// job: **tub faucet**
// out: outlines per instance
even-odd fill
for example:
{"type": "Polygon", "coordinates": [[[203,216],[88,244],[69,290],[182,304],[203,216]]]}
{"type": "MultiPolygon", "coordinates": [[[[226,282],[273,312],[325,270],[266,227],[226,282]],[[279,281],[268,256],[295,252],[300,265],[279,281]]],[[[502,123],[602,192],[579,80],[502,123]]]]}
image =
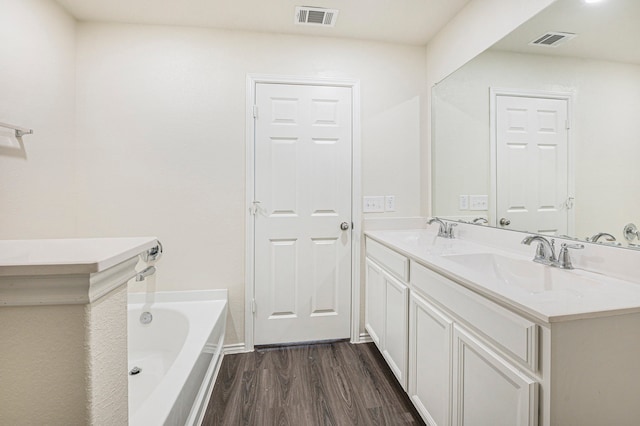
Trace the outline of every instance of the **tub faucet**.
{"type": "Polygon", "coordinates": [[[136,274],[135,280],[136,282],[140,282],[144,280],[147,277],[154,274],[156,270],[155,266],[149,266],[140,272],[136,274]]]}
{"type": "Polygon", "coordinates": [[[478,217],[474,219],[473,219],[472,223],[477,224],[487,224],[489,223],[487,219],[483,217],[478,217]]]}
{"type": "Polygon", "coordinates": [[[448,224],[439,218],[433,217],[426,222],[430,225],[434,223],[434,222],[439,224],[439,229],[438,236],[451,239],[454,238],[453,227],[457,226],[457,223],[450,223],[448,224]]]}
{"type": "Polygon", "coordinates": [[[547,265],[551,265],[555,266],[557,263],[557,259],[555,253],[555,240],[553,239],[549,240],[543,236],[537,235],[532,235],[524,238],[521,243],[528,245],[537,240],[538,244],[536,251],[533,261],[547,265]]]}

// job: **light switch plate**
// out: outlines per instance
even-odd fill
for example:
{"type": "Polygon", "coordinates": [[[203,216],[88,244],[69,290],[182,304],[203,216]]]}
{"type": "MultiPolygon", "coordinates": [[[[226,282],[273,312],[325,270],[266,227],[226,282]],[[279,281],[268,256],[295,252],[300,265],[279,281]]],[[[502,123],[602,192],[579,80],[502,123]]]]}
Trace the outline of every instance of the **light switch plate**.
{"type": "Polygon", "coordinates": [[[469,210],[469,196],[467,195],[460,195],[459,198],[459,210],[469,210]]]}
{"type": "Polygon", "coordinates": [[[480,211],[483,210],[488,210],[488,195],[470,195],[469,198],[469,209],[472,210],[476,210],[480,211]]]}
{"type": "Polygon", "coordinates": [[[385,212],[385,196],[365,196],[363,199],[363,213],[385,212]]]}
{"type": "Polygon", "coordinates": [[[385,211],[391,212],[395,211],[395,196],[393,195],[387,195],[389,196],[385,196],[385,211]]]}

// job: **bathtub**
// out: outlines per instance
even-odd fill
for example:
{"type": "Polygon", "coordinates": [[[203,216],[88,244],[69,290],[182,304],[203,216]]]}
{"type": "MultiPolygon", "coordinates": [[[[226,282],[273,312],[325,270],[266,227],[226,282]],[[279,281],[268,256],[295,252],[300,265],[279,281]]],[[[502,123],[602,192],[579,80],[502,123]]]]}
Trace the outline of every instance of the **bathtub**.
{"type": "Polygon", "coordinates": [[[135,367],[140,369],[139,374],[129,375],[129,426],[182,425],[199,425],[204,414],[222,358],[227,304],[227,290],[213,290],[211,291],[159,292],[154,294],[136,293],[129,294],[128,305],[128,359],[130,373],[135,367]],[[140,318],[144,311],[150,312],[154,319],[147,325],[141,323],[140,318]]]}

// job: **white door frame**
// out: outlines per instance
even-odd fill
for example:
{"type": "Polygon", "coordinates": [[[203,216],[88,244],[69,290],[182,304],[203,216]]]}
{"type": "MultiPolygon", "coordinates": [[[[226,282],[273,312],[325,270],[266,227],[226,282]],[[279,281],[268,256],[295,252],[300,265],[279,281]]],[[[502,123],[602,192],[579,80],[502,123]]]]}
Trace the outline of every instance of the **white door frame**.
{"type": "Polygon", "coordinates": [[[358,80],[339,80],[292,76],[284,76],[253,74],[248,74],[246,81],[246,134],[245,138],[246,148],[246,205],[245,216],[246,220],[245,291],[245,334],[244,351],[254,351],[254,294],[255,289],[254,270],[254,222],[255,216],[251,214],[253,204],[255,169],[255,133],[254,108],[256,85],[261,83],[266,84],[310,85],[321,86],[348,87],[352,89],[352,217],[353,226],[352,231],[351,318],[351,343],[358,343],[360,339],[360,265],[361,243],[361,159],[360,84],[358,80]]]}
{"type": "MultiPolygon", "coordinates": [[[[567,197],[575,199],[575,145],[573,139],[573,126],[575,122],[573,119],[573,104],[574,92],[561,92],[538,90],[506,89],[490,87],[490,172],[489,217],[492,218],[490,225],[497,227],[497,136],[496,128],[497,120],[497,96],[505,96],[535,98],[566,100],[568,109],[567,114],[568,121],[567,126],[567,146],[568,163],[567,167],[568,179],[567,197]]],[[[570,208],[568,215],[568,227],[567,231],[568,235],[575,235],[575,208],[570,208]]]]}

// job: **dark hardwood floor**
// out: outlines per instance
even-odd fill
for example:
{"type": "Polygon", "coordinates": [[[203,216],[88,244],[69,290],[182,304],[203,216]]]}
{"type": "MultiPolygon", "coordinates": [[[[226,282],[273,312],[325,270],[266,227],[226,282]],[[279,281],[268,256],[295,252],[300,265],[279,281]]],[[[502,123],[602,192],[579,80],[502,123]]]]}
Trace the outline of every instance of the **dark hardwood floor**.
{"type": "Polygon", "coordinates": [[[420,425],[424,424],[407,396],[398,383],[373,343],[354,345],[346,342],[320,344],[263,349],[250,353],[229,355],[224,358],[204,420],[203,425],[284,425],[300,426],[331,425],[420,425]]]}

